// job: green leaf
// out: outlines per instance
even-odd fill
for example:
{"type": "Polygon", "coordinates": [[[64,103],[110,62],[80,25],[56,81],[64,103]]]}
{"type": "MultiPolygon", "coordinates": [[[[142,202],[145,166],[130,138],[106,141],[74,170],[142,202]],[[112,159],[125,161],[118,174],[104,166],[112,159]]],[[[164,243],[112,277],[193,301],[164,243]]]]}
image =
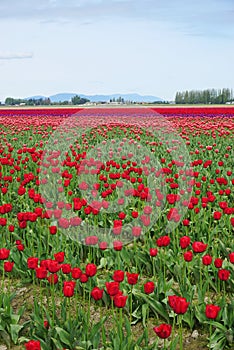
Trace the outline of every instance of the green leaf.
{"type": "Polygon", "coordinates": [[[145,303],[149,305],[150,309],[157,315],[159,314],[162,317],[168,322],[169,322],[169,317],[166,311],[165,312],[165,307],[159,302],[152,297],[153,296],[143,294],[143,293],[133,290],[133,294],[140,299],[142,299],[145,303]]]}
{"type": "Polygon", "coordinates": [[[211,321],[204,321],[204,323],[208,324],[212,324],[212,326],[217,328],[224,332],[228,331],[227,330],[227,328],[221,324],[217,322],[213,321],[209,322],[211,321]]]}
{"type": "Polygon", "coordinates": [[[23,328],[23,325],[21,325],[11,324],[10,326],[10,330],[11,338],[14,343],[15,344],[16,344],[18,339],[20,330],[23,328]]]}
{"type": "Polygon", "coordinates": [[[146,327],[146,321],[148,309],[149,308],[148,304],[143,304],[142,307],[142,314],[143,320],[142,318],[143,326],[146,327]]]}
{"type": "Polygon", "coordinates": [[[65,344],[69,346],[71,346],[70,337],[69,333],[67,332],[63,329],[57,326],[56,328],[55,326],[55,329],[58,335],[60,340],[65,344]]]}

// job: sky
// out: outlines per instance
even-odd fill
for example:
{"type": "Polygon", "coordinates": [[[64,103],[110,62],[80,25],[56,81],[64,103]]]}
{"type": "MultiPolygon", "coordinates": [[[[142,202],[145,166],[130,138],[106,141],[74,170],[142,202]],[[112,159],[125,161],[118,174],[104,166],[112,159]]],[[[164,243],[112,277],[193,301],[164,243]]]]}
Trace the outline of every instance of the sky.
{"type": "Polygon", "coordinates": [[[63,92],[86,94],[136,93],[156,96],[168,100],[173,100],[177,91],[212,88],[234,88],[234,0],[197,0],[193,2],[186,0],[20,0],[0,0],[0,101],[4,101],[7,96],[22,98],[37,95],[47,96],[63,92]]]}

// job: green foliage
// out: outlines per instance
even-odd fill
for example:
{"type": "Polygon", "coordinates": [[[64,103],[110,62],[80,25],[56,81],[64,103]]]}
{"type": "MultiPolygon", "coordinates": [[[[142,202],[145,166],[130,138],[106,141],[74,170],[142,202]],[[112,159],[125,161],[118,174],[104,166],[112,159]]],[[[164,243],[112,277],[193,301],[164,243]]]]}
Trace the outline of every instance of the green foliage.
{"type": "Polygon", "coordinates": [[[234,100],[233,89],[224,88],[221,90],[210,89],[202,90],[193,90],[189,91],[179,92],[176,93],[175,102],[177,104],[224,104],[228,102],[230,102],[234,100]]]}
{"type": "Polygon", "coordinates": [[[85,98],[81,98],[81,97],[77,95],[73,97],[71,101],[72,101],[72,104],[77,105],[86,104],[84,103],[89,102],[89,100],[85,98]]]}

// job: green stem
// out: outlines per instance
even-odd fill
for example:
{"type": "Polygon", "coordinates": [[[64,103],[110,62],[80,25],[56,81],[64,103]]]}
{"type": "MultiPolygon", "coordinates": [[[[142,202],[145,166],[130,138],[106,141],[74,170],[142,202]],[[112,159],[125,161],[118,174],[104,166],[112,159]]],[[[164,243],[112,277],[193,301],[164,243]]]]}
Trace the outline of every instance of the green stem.
{"type": "Polygon", "coordinates": [[[133,292],[132,294],[133,287],[131,284],[130,298],[130,302],[129,300],[130,304],[130,310],[129,308],[130,312],[130,326],[132,322],[132,296],[133,292]]]}
{"type": "Polygon", "coordinates": [[[209,341],[209,349],[211,349],[211,343],[212,329],[212,323],[210,323],[209,332],[210,336],[209,341]]]}
{"type": "Polygon", "coordinates": [[[119,311],[119,328],[120,342],[120,346],[122,343],[123,327],[123,321],[122,312],[122,308],[120,308],[119,311]]]}
{"type": "Polygon", "coordinates": [[[183,350],[183,344],[182,329],[182,315],[180,315],[179,318],[179,330],[180,344],[180,350],[183,350]]]}

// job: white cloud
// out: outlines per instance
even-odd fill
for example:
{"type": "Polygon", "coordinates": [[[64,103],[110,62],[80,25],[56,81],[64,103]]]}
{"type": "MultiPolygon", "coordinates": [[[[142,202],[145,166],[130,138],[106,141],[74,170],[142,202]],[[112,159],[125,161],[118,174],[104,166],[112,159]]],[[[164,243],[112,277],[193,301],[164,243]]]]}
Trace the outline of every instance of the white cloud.
{"type": "Polygon", "coordinates": [[[0,60],[15,60],[26,59],[30,59],[34,56],[33,55],[32,53],[4,53],[0,52],[0,60]]]}

